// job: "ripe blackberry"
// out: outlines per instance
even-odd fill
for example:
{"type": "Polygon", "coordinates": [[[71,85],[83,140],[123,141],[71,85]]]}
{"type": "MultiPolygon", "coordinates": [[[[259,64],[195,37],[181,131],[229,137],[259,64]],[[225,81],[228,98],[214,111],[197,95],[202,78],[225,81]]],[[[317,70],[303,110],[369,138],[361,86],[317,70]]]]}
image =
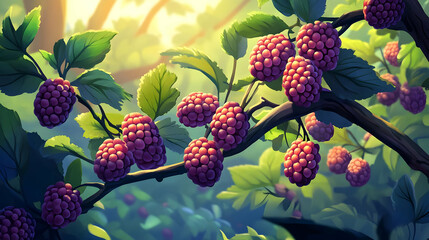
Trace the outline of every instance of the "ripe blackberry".
{"type": "Polygon", "coordinates": [[[8,206],[0,210],[0,239],[5,240],[32,240],[35,236],[35,232],[36,222],[30,213],[26,212],[26,210],[22,208],[16,208],[12,206],[8,206]]]}
{"type": "Polygon", "coordinates": [[[136,197],[132,194],[125,194],[123,198],[124,203],[125,203],[130,206],[134,204],[136,200],[136,197]]]}
{"type": "Polygon", "coordinates": [[[184,158],[185,167],[187,170],[187,176],[196,184],[202,187],[212,187],[220,179],[221,173],[223,169],[223,155],[219,148],[217,148],[215,142],[207,140],[204,136],[200,138],[191,141],[188,146],[184,151],[184,158]]]}
{"type": "Polygon", "coordinates": [[[238,103],[234,102],[227,102],[221,107],[217,109],[215,114],[210,124],[210,125],[214,139],[218,148],[222,148],[226,151],[236,148],[246,137],[250,126],[247,115],[239,105],[238,103]]]}
{"type": "Polygon", "coordinates": [[[285,167],[284,172],[286,177],[288,177],[291,183],[295,183],[298,187],[304,186],[309,184],[312,179],[314,179],[318,171],[319,167],[318,163],[320,162],[321,157],[319,153],[319,145],[314,143],[310,141],[304,141],[301,139],[297,139],[292,143],[290,148],[286,151],[284,166],[285,167]]]}
{"type": "Polygon", "coordinates": [[[320,142],[329,141],[332,137],[334,133],[334,128],[332,124],[328,125],[324,123],[317,120],[316,117],[315,112],[308,114],[306,118],[305,119],[305,126],[309,134],[316,140],[320,142]]]}
{"type": "Polygon", "coordinates": [[[270,82],[280,77],[285,68],[288,58],[295,55],[294,44],[287,38],[281,34],[273,35],[271,34],[260,39],[254,47],[250,55],[249,68],[250,73],[256,78],[262,81],[270,82]]]}
{"type": "Polygon", "coordinates": [[[400,89],[400,95],[399,93],[400,102],[404,109],[414,114],[420,113],[424,110],[426,103],[426,96],[425,92],[422,87],[416,86],[418,87],[409,87],[407,82],[405,83],[404,83],[400,89]]]}
{"type": "Polygon", "coordinates": [[[347,168],[348,165],[352,158],[351,154],[344,148],[340,146],[336,146],[329,150],[327,157],[327,167],[328,165],[330,171],[337,174],[342,174],[346,172],[347,168]]]}
{"type": "Polygon", "coordinates": [[[320,93],[322,89],[321,85],[322,71],[315,66],[312,61],[299,56],[289,58],[286,68],[284,72],[283,81],[283,88],[285,89],[285,93],[289,100],[298,106],[309,107],[313,103],[319,101],[320,97],[320,93]]]}
{"type": "Polygon", "coordinates": [[[48,128],[52,128],[56,126],[60,125],[66,121],[71,111],[76,100],[75,92],[73,86],[70,86],[70,82],[61,78],[57,78],[55,79],[48,79],[39,87],[39,91],[36,96],[34,103],[34,113],[38,119],[41,125],[48,128]]]}
{"type": "Polygon", "coordinates": [[[351,185],[352,186],[357,187],[365,185],[369,180],[370,178],[370,172],[371,174],[369,163],[364,160],[360,158],[356,158],[352,160],[349,162],[346,173],[346,179],[351,185]]]}
{"type": "Polygon", "coordinates": [[[62,182],[58,182],[54,185],[50,185],[45,193],[44,197],[44,201],[42,207],[42,219],[48,223],[53,229],[63,228],[70,223],[75,221],[82,212],[81,206],[82,202],[82,199],[78,190],[72,190],[72,184],[62,182]]]}
{"type": "Polygon", "coordinates": [[[139,208],[138,211],[139,216],[143,219],[146,219],[149,215],[149,214],[146,208],[142,206],[142,207],[139,208]]]}
{"type": "Polygon", "coordinates": [[[196,92],[190,94],[184,98],[183,98],[182,102],[178,104],[177,109],[177,113],[176,115],[181,123],[188,127],[192,127],[203,126],[208,123],[210,123],[214,114],[219,106],[219,102],[217,97],[211,94],[207,93],[196,92]]]}
{"type": "Polygon", "coordinates": [[[380,77],[388,81],[394,85],[396,89],[392,92],[381,92],[377,93],[377,98],[380,103],[384,105],[389,106],[391,105],[398,100],[400,93],[401,84],[399,82],[398,78],[394,75],[387,73],[380,76],[380,77]]]}
{"type": "Polygon", "coordinates": [[[106,182],[111,181],[117,181],[121,179],[127,175],[130,171],[130,167],[134,164],[134,159],[125,142],[120,139],[116,138],[117,139],[107,139],[101,144],[97,153],[96,154],[96,159],[94,163],[94,171],[100,179],[106,182]]]}
{"type": "Polygon", "coordinates": [[[332,24],[327,22],[315,21],[314,24],[312,23],[307,24],[301,27],[296,39],[297,42],[298,54],[304,58],[312,60],[316,67],[323,71],[327,71],[332,70],[336,68],[339,56],[340,51],[341,43],[337,30],[333,28],[332,24]]]}
{"type": "Polygon", "coordinates": [[[387,28],[398,23],[400,21],[405,9],[405,2],[402,0],[364,0],[363,9],[364,17],[368,24],[376,29],[380,29],[387,28]]]}
{"type": "Polygon", "coordinates": [[[128,149],[133,155],[136,163],[139,168],[144,170],[147,169],[154,169],[164,165],[166,162],[166,152],[162,137],[160,135],[157,127],[150,117],[141,115],[142,114],[136,112],[126,115],[122,124],[123,137],[124,141],[127,145],[128,149]]]}
{"type": "Polygon", "coordinates": [[[398,63],[398,59],[397,57],[400,50],[398,43],[398,41],[394,42],[391,42],[387,43],[384,49],[384,56],[387,61],[393,66],[399,67],[397,66],[401,65],[398,63]]]}

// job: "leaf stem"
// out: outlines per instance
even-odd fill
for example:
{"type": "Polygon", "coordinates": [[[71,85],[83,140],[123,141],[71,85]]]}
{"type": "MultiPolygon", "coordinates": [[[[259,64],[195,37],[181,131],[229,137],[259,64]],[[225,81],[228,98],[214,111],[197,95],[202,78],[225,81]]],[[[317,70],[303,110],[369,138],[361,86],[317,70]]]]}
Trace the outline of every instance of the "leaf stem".
{"type": "Polygon", "coordinates": [[[94,163],[94,161],[84,156],[79,154],[80,153],[74,152],[73,151],[73,155],[79,158],[80,158],[85,161],[93,165],[94,163]]]}
{"type": "Polygon", "coordinates": [[[237,59],[234,58],[233,64],[233,68],[232,73],[231,75],[229,84],[227,93],[225,99],[224,103],[225,102],[227,102],[229,96],[232,89],[232,87],[234,80],[236,71],[237,63],[237,59]]]}
{"type": "Polygon", "coordinates": [[[107,128],[104,121],[101,120],[96,114],[93,109],[88,102],[88,101],[79,95],[76,95],[77,98],[79,102],[85,106],[91,113],[94,119],[100,124],[111,139],[114,139],[114,137],[110,131],[107,128]]]}
{"type": "Polygon", "coordinates": [[[72,189],[74,190],[78,188],[86,186],[93,187],[100,189],[102,189],[106,186],[102,183],[96,182],[87,182],[89,183],[85,183],[75,187],[72,189]]]}
{"type": "Polygon", "coordinates": [[[244,111],[244,109],[247,98],[250,93],[251,89],[256,81],[257,81],[256,78],[255,78],[248,87],[244,96],[243,97],[240,105],[244,111]]]}
{"type": "Polygon", "coordinates": [[[383,61],[382,62],[386,69],[387,69],[388,73],[391,73],[390,69],[387,63],[382,50],[383,49],[379,48],[382,58],[383,61]]]}
{"type": "Polygon", "coordinates": [[[109,125],[111,127],[118,131],[118,133],[113,135],[120,136],[121,131],[123,130],[119,127],[118,127],[115,125],[108,119],[106,114],[104,110],[101,105],[102,104],[97,105],[99,106],[100,111],[102,114],[102,120],[105,120],[109,125]]]}
{"type": "Polygon", "coordinates": [[[247,102],[246,102],[244,107],[243,108],[247,106],[251,101],[256,94],[258,89],[260,85],[263,85],[263,83],[258,83],[254,91],[249,98],[247,102]]]}
{"type": "Polygon", "coordinates": [[[45,81],[47,80],[47,79],[46,75],[45,75],[40,67],[33,57],[27,52],[26,51],[24,52],[25,56],[27,56],[31,60],[38,70],[40,75],[39,78],[40,78],[45,81]]]}

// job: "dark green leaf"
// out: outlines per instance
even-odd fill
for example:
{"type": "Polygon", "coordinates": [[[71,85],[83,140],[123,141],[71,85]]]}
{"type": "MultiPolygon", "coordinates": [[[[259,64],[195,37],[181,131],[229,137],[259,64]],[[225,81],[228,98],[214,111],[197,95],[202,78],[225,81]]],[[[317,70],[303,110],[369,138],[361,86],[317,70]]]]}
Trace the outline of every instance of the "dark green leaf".
{"type": "Polygon", "coordinates": [[[90,139],[88,144],[88,148],[90,151],[90,159],[95,159],[96,154],[98,150],[98,149],[102,143],[103,143],[105,139],[103,138],[93,138],[95,139],[90,139]]]}
{"type": "Polygon", "coordinates": [[[388,92],[395,91],[393,85],[389,84],[378,76],[373,69],[374,67],[367,64],[367,62],[353,55],[354,51],[347,49],[341,49],[341,50],[337,67],[333,71],[324,72],[323,77],[333,92],[340,98],[352,100],[359,100],[367,98],[379,92],[388,92]]]}
{"type": "Polygon", "coordinates": [[[330,124],[330,123],[339,128],[342,128],[351,126],[353,123],[344,118],[336,113],[328,111],[327,111],[320,110],[315,112],[317,120],[322,122],[326,124],[330,124]]]}
{"type": "Polygon", "coordinates": [[[217,63],[211,60],[208,56],[201,52],[195,49],[185,48],[174,48],[161,53],[161,55],[168,56],[172,56],[171,63],[175,64],[179,64],[181,67],[186,68],[198,70],[208,77],[215,85],[218,91],[219,92],[223,92],[228,88],[227,79],[222,69],[218,67],[217,63]]]}
{"type": "Polygon", "coordinates": [[[423,223],[421,224],[428,223],[429,223],[429,192],[428,192],[420,198],[418,204],[416,213],[416,217],[415,221],[418,223],[423,223]]]}
{"type": "Polygon", "coordinates": [[[273,2],[274,7],[281,13],[286,16],[290,16],[295,13],[295,12],[291,4],[290,0],[272,0],[273,2]]]}
{"type": "Polygon", "coordinates": [[[418,86],[422,86],[425,81],[429,80],[429,68],[418,68],[414,70],[412,69],[407,68],[406,71],[406,73],[407,81],[410,87],[418,86]]]}
{"type": "Polygon", "coordinates": [[[70,183],[73,187],[76,187],[80,185],[82,181],[82,167],[81,160],[79,159],[75,159],[68,167],[66,172],[64,180],[66,183],[70,183]]]}
{"type": "Polygon", "coordinates": [[[290,2],[293,8],[295,13],[300,19],[300,20],[311,23],[318,19],[323,15],[326,8],[326,0],[290,0],[290,2]]]}
{"type": "Polygon", "coordinates": [[[282,20],[279,17],[272,15],[260,12],[251,12],[245,20],[241,21],[236,21],[233,25],[236,30],[240,35],[244,37],[249,38],[264,36],[270,34],[276,34],[288,29],[288,25],[282,20]]]}
{"type": "Polygon", "coordinates": [[[16,31],[16,38],[20,44],[19,46],[23,52],[24,51],[25,51],[27,47],[31,44],[39,29],[40,25],[40,14],[41,8],[40,6],[36,8],[35,8],[25,16],[23,23],[18,28],[16,31]]]}
{"type": "Polygon", "coordinates": [[[179,97],[180,93],[176,88],[172,88],[172,85],[177,81],[177,76],[173,73],[168,71],[165,64],[160,64],[142,77],[140,81],[139,87],[137,91],[137,99],[138,105],[142,111],[154,120],[159,116],[161,116],[166,113],[175,106],[177,98],[179,97]]]}
{"type": "Polygon", "coordinates": [[[81,96],[95,104],[105,103],[116,109],[121,110],[121,106],[124,100],[130,100],[132,97],[132,95],[126,92],[120,85],[116,83],[112,76],[108,73],[102,70],[98,69],[94,69],[92,70],[86,71],[79,76],[72,84],[78,87],[81,96]]]}
{"type": "Polygon", "coordinates": [[[183,153],[184,150],[192,140],[189,136],[189,134],[187,130],[176,122],[172,121],[171,118],[166,118],[157,122],[156,123],[156,124],[159,130],[160,135],[163,139],[166,147],[174,151],[179,153],[183,153]]]}
{"type": "Polygon", "coordinates": [[[51,53],[47,51],[43,50],[39,50],[39,51],[44,59],[47,61],[52,68],[57,69],[57,62],[54,55],[51,53]]]}
{"type": "Polygon", "coordinates": [[[270,82],[265,82],[265,85],[271,89],[277,91],[279,91],[283,89],[282,86],[282,80],[283,76],[278,77],[280,78],[274,80],[270,82]]]}
{"type": "Polygon", "coordinates": [[[31,93],[37,90],[42,80],[39,76],[39,74],[36,68],[32,62],[23,58],[19,58],[14,60],[6,61],[0,63],[0,90],[4,93],[9,96],[14,96],[19,95],[23,93],[31,93]]]}
{"type": "Polygon", "coordinates": [[[9,9],[5,15],[2,25],[2,34],[0,34],[0,45],[9,50],[21,51],[20,44],[20,43],[16,37],[16,31],[12,23],[10,15],[11,15],[12,8],[9,8],[9,9]]]}
{"type": "Polygon", "coordinates": [[[88,69],[93,67],[97,64],[103,61],[106,55],[110,51],[111,43],[110,45],[111,40],[117,33],[110,31],[88,31],[84,33],[79,33],[71,36],[67,44],[67,54],[66,56],[69,68],[81,68],[88,69]]]}
{"type": "Polygon", "coordinates": [[[415,216],[416,202],[413,183],[409,177],[410,176],[404,175],[398,181],[394,188],[391,196],[394,208],[397,212],[398,220],[403,224],[407,224],[415,220],[415,216]]]}
{"type": "Polygon", "coordinates": [[[60,136],[56,136],[49,139],[45,142],[45,151],[46,151],[52,154],[60,153],[64,153],[72,155],[80,158],[81,157],[86,157],[84,152],[83,149],[76,145],[72,143],[70,143],[70,138],[66,136],[62,135],[60,136]]]}
{"type": "Polygon", "coordinates": [[[424,81],[421,86],[425,88],[427,90],[429,90],[429,79],[428,79],[424,81]]]}
{"type": "Polygon", "coordinates": [[[22,57],[23,55],[24,54],[20,51],[16,51],[7,49],[0,45],[0,61],[8,61],[17,59],[22,57]]]}
{"type": "Polygon", "coordinates": [[[225,29],[221,35],[221,41],[223,49],[225,50],[227,54],[232,56],[236,59],[242,58],[246,53],[247,45],[247,39],[238,34],[234,26],[232,26],[227,29],[225,29]]]}
{"type": "Polygon", "coordinates": [[[45,60],[47,60],[51,67],[52,67],[60,73],[61,71],[61,67],[66,57],[66,45],[64,41],[64,39],[60,39],[55,43],[54,48],[53,47],[54,52],[53,54],[44,50],[39,50],[45,60]]]}
{"type": "Polygon", "coordinates": [[[247,77],[243,79],[238,80],[234,85],[233,83],[232,90],[233,91],[238,91],[247,86],[250,85],[255,78],[252,76],[248,76],[250,77],[247,77]]]}

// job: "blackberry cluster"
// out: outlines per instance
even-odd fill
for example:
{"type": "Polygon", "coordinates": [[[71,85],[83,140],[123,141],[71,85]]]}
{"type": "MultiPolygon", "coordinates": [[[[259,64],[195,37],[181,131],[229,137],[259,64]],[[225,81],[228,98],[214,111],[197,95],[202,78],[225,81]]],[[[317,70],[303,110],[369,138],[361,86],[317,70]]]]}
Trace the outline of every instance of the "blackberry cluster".
{"type": "Polygon", "coordinates": [[[54,229],[64,228],[66,226],[70,223],[76,221],[77,217],[82,213],[81,205],[82,203],[82,199],[78,190],[72,190],[72,184],[62,182],[58,182],[54,185],[50,185],[44,195],[44,201],[42,205],[42,219],[45,221],[54,229]]]}
{"type": "Polygon", "coordinates": [[[211,94],[207,93],[195,92],[187,96],[178,104],[177,109],[177,113],[176,115],[181,123],[188,127],[192,127],[203,126],[211,122],[213,116],[219,106],[219,102],[217,97],[211,94]]]}
{"type": "Polygon", "coordinates": [[[132,194],[125,194],[123,198],[124,203],[125,203],[130,206],[134,204],[136,200],[136,197],[132,194]]]}
{"type": "Polygon", "coordinates": [[[35,236],[35,232],[36,222],[30,213],[27,213],[24,209],[20,208],[16,208],[12,206],[8,206],[0,210],[0,240],[32,240],[35,236]]]}
{"type": "Polygon", "coordinates": [[[332,124],[328,125],[324,123],[317,120],[316,117],[315,112],[308,114],[306,118],[305,119],[305,126],[309,134],[316,140],[320,142],[329,141],[332,137],[334,133],[334,128],[332,124]]]}
{"type": "Polygon", "coordinates": [[[222,148],[226,151],[237,147],[246,137],[250,126],[247,115],[239,105],[238,103],[234,102],[226,102],[225,105],[217,109],[215,114],[210,124],[211,129],[211,133],[218,148],[222,148]]]}
{"type": "Polygon", "coordinates": [[[160,136],[158,128],[149,116],[144,116],[139,113],[135,112],[126,115],[122,123],[123,139],[127,146],[129,151],[133,154],[135,162],[140,169],[154,169],[164,165],[166,162],[166,152],[162,137],[160,136]]]}
{"type": "Polygon", "coordinates": [[[323,22],[319,21],[315,21],[314,24],[312,23],[307,24],[301,27],[296,39],[297,43],[298,53],[301,56],[312,61],[316,67],[323,71],[327,71],[332,70],[336,68],[339,56],[340,51],[341,43],[337,30],[333,27],[331,23],[323,22]]]}
{"type": "Polygon", "coordinates": [[[288,177],[291,183],[295,183],[299,187],[308,185],[315,177],[318,171],[319,167],[318,163],[320,162],[321,158],[319,151],[319,145],[314,143],[310,141],[304,141],[301,139],[297,139],[292,143],[290,148],[286,151],[284,166],[285,167],[284,172],[286,177],[288,177]]]}
{"type": "Polygon", "coordinates": [[[284,72],[283,81],[283,88],[285,89],[285,93],[289,100],[298,106],[309,107],[313,103],[319,101],[322,88],[321,86],[322,72],[311,60],[299,56],[289,58],[286,68],[284,72]]]}
{"type": "Polygon", "coordinates": [[[400,93],[401,85],[399,82],[398,78],[394,75],[387,73],[380,76],[380,77],[388,81],[394,85],[396,89],[392,92],[381,92],[377,93],[377,98],[380,103],[384,105],[389,106],[396,102],[398,100],[400,93]]]}
{"type": "Polygon", "coordinates": [[[398,43],[398,41],[394,42],[391,42],[387,43],[384,49],[384,56],[387,61],[393,66],[399,67],[397,66],[401,65],[398,63],[398,56],[400,49],[398,43]]]}
{"type": "Polygon", "coordinates": [[[369,181],[371,173],[369,163],[364,160],[360,158],[356,158],[352,160],[349,162],[346,172],[346,178],[352,186],[357,187],[363,186],[364,185],[369,181]]]}
{"type": "Polygon", "coordinates": [[[184,151],[184,159],[185,167],[187,170],[187,176],[196,184],[202,187],[212,187],[220,179],[221,173],[223,169],[223,155],[219,148],[217,147],[215,142],[207,140],[204,136],[200,138],[191,141],[188,146],[184,151]]]}
{"type": "Polygon", "coordinates": [[[328,165],[330,171],[337,174],[342,174],[346,172],[347,168],[348,165],[352,158],[351,154],[344,148],[340,146],[337,146],[329,150],[327,157],[327,167],[328,165]]]}
{"type": "Polygon", "coordinates": [[[376,29],[380,29],[387,28],[398,23],[400,21],[405,9],[405,1],[401,0],[364,0],[363,9],[364,17],[368,24],[376,29]]]}
{"type": "Polygon", "coordinates": [[[250,62],[249,70],[252,75],[256,78],[262,81],[270,82],[280,77],[285,68],[288,58],[295,55],[294,44],[287,38],[283,34],[271,35],[271,34],[260,39],[254,47],[250,55],[250,62]]]}
{"type": "Polygon", "coordinates": [[[424,110],[426,103],[426,94],[422,87],[416,86],[418,87],[409,87],[407,82],[405,83],[404,83],[400,89],[399,98],[400,98],[400,102],[404,109],[414,114],[420,113],[424,110]]]}
{"type": "Polygon", "coordinates": [[[76,100],[75,92],[73,86],[70,86],[70,82],[61,78],[55,79],[48,79],[39,87],[39,91],[36,96],[34,103],[34,113],[38,119],[41,125],[48,128],[52,128],[56,126],[60,125],[66,121],[71,111],[76,100]]]}
{"type": "Polygon", "coordinates": [[[121,179],[127,175],[130,171],[130,167],[134,164],[134,159],[132,154],[129,150],[125,142],[120,139],[116,138],[117,139],[107,139],[101,144],[97,153],[96,154],[96,158],[94,164],[94,171],[100,179],[106,182],[111,181],[117,181],[121,179]]]}

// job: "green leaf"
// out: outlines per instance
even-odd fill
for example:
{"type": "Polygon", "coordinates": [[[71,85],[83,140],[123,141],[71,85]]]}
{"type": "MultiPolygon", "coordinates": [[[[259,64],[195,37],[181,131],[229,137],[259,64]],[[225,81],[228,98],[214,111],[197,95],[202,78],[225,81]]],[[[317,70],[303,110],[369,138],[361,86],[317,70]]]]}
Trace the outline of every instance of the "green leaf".
{"type": "Polygon", "coordinates": [[[375,50],[373,46],[372,46],[368,43],[361,40],[353,39],[342,37],[341,38],[341,47],[344,48],[355,50],[355,54],[356,56],[361,58],[366,61],[370,64],[373,64],[379,61],[381,61],[375,54],[375,50]]]}
{"type": "Polygon", "coordinates": [[[0,45],[0,61],[8,61],[18,59],[23,57],[23,53],[20,51],[11,50],[7,49],[0,45]]]}
{"type": "Polygon", "coordinates": [[[291,4],[290,0],[272,0],[273,2],[274,7],[281,13],[287,17],[293,15],[295,12],[291,4]]]}
{"type": "Polygon", "coordinates": [[[19,46],[23,52],[24,51],[25,51],[27,47],[31,44],[39,29],[40,25],[40,14],[41,8],[40,6],[35,8],[26,15],[23,22],[18,28],[16,32],[16,37],[20,44],[19,46]]]}
{"type": "Polygon", "coordinates": [[[406,75],[408,84],[410,87],[421,86],[422,86],[425,81],[429,81],[429,68],[423,68],[411,69],[407,68],[406,71],[406,75]]]}
{"type": "Polygon", "coordinates": [[[205,54],[195,49],[185,48],[174,48],[161,53],[161,55],[166,56],[172,56],[170,62],[174,64],[179,64],[181,67],[186,68],[198,70],[208,77],[215,85],[219,94],[219,92],[223,92],[228,88],[227,79],[222,69],[218,67],[217,63],[213,61],[205,54]]]}
{"type": "Polygon", "coordinates": [[[271,0],[257,0],[258,2],[258,8],[260,8],[265,4],[271,0]]]}
{"type": "Polygon", "coordinates": [[[387,113],[386,108],[384,105],[380,104],[374,104],[376,105],[369,106],[368,109],[370,111],[374,114],[380,116],[388,117],[387,113]]]}
{"type": "Polygon", "coordinates": [[[101,201],[97,201],[94,205],[94,207],[97,207],[104,210],[105,208],[102,202],[101,201]]]}
{"type": "Polygon", "coordinates": [[[14,96],[19,95],[23,93],[31,93],[37,90],[42,80],[39,76],[39,74],[36,68],[32,62],[26,59],[22,58],[18,58],[18,59],[0,62],[0,91],[9,96],[14,96]]]}
{"type": "Polygon", "coordinates": [[[282,164],[284,161],[284,153],[274,151],[270,148],[269,148],[263,152],[259,159],[259,166],[264,174],[265,175],[270,179],[271,185],[278,183],[280,176],[281,172],[282,164]]]}
{"type": "Polygon", "coordinates": [[[151,200],[151,196],[145,192],[136,187],[132,187],[131,192],[136,198],[142,201],[146,201],[151,200]]]}
{"type": "Polygon", "coordinates": [[[375,67],[368,65],[367,62],[355,56],[353,50],[345,49],[341,49],[337,68],[331,71],[324,72],[323,77],[333,92],[340,98],[351,100],[359,100],[367,98],[379,92],[388,92],[395,91],[393,85],[389,84],[378,76],[373,69],[375,67]]]}
{"type": "MultiPolygon", "coordinates": [[[[91,113],[90,112],[86,112],[86,113],[79,114],[75,119],[78,123],[79,125],[84,131],[83,137],[93,139],[104,139],[109,137],[100,124],[93,118],[91,113]]],[[[106,113],[108,119],[115,125],[120,125],[125,117],[121,114],[111,113],[106,113]]],[[[107,129],[112,132],[116,133],[117,131],[113,128],[107,125],[107,129]]],[[[101,120],[101,114],[96,114],[101,120]]]]}
{"type": "Polygon", "coordinates": [[[276,34],[281,32],[289,28],[287,24],[277,16],[272,15],[260,12],[251,12],[247,18],[241,21],[237,21],[232,25],[240,35],[247,38],[251,38],[264,36],[270,34],[276,34]]]}
{"type": "Polygon", "coordinates": [[[120,218],[120,219],[124,219],[127,215],[130,210],[130,209],[124,202],[120,201],[117,207],[117,212],[120,218]]]}
{"type": "Polygon", "coordinates": [[[239,165],[237,166],[229,167],[228,169],[230,172],[235,185],[242,189],[246,190],[250,190],[255,188],[268,186],[271,185],[270,179],[266,176],[259,166],[251,165],[239,165]]]}
{"type": "Polygon", "coordinates": [[[242,208],[243,207],[248,204],[247,199],[248,195],[254,190],[245,190],[240,188],[235,185],[234,185],[230,187],[225,191],[223,191],[216,196],[217,198],[222,200],[229,199],[235,199],[233,203],[233,208],[237,210],[242,208]]]}
{"type": "Polygon", "coordinates": [[[392,198],[393,206],[397,213],[399,219],[401,223],[406,224],[410,223],[410,222],[414,221],[415,217],[416,200],[415,198],[414,187],[412,182],[408,175],[403,175],[398,181],[393,190],[391,198],[392,198]]]}
{"type": "Polygon", "coordinates": [[[398,154],[388,146],[384,146],[383,149],[383,158],[390,171],[392,171],[392,172],[396,170],[397,163],[399,159],[399,154],[398,154]]]}
{"type": "Polygon", "coordinates": [[[142,77],[140,81],[139,87],[137,91],[137,103],[141,110],[154,120],[159,116],[161,116],[166,113],[175,106],[178,96],[179,98],[180,92],[176,88],[172,88],[172,85],[177,81],[177,76],[173,73],[167,70],[165,64],[160,64],[142,77]]]}
{"type": "Polygon", "coordinates": [[[115,239],[128,240],[134,240],[134,238],[132,237],[127,233],[123,230],[121,229],[118,229],[114,230],[111,234],[115,237],[117,238],[115,239]]]}
{"type": "Polygon", "coordinates": [[[75,159],[68,167],[65,175],[64,180],[66,183],[70,183],[73,187],[79,186],[81,184],[82,180],[82,167],[81,160],[79,159],[75,159]]]}
{"type": "Polygon", "coordinates": [[[22,51],[20,47],[20,43],[16,37],[16,31],[12,23],[11,18],[12,6],[6,13],[2,23],[2,34],[0,34],[0,45],[7,49],[17,51],[22,51]]]}
{"type": "Polygon", "coordinates": [[[274,80],[270,82],[264,82],[264,84],[268,87],[273,90],[278,91],[282,90],[283,92],[282,81],[283,76],[278,77],[280,78],[274,80]]]}
{"type": "Polygon", "coordinates": [[[81,156],[86,157],[84,152],[83,149],[78,146],[74,144],[70,143],[70,138],[64,135],[59,135],[61,136],[56,136],[51,138],[46,141],[45,145],[46,151],[47,151],[53,154],[60,153],[66,153],[80,158],[83,157],[81,156]]]}
{"type": "Polygon", "coordinates": [[[60,39],[55,43],[54,48],[53,47],[54,52],[53,54],[44,50],[39,50],[39,51],[42,55],[42,56],[50,65],[53,68],[59,73],[61,73],[61,67],[66,57],[66,45],[64,41],[64,39],[60,39]]]}
{"type": "Polygon", "coordinates": [[[398,54],[398,61],[401,62],[401,72],[406,72],[406,69],[415,69],[424,61],[425,57],[421,50],[416,45],[414,41],[410,43],[405,45],[402,45],[400,50],[398,54]]]}
{"type": "Polygon", "coordinates": [[[88,145],[88,149],[90,150],[90,154],[91,158],[89,159],[95,159],[96,154],[98,151],[99,146],[103,143],[105,139],[103,138],[93,138],[95,139],[90,139],[88,145]]]}
{"type": "Polygon", "coordinates": [[[334,134],[332,138],[328,141],[325,143],[332,144],[340,145],[345,144],[349,144],[354,146],[355,145],[351,140],[347,132],[347,129],[345,128],[338,128],[334,126],[334,134]]]}
{"type": "Polygon", "coordinates": [[[110,31],[89,31],[72,35],[67,43],[67,53],[66,57],[68,64],[68,68],[81,68],[88,69],[92,68],[97,64],[103,61],[106,55],[110,50],[111,45],[110,42],[117,33],[110,31]]]}
{"type": "Polygon", "coordinates": [[[358,215],[357,211],[353,206],[342,203],[340,203],[324,209],[320,212],[316,214],[318,219],[323,220],[328,220],[345,214],[348,215],[355,217],[359,216],[358,215]]]}
{"type": "Polygon", "coordinates": [[[333,197],[333,190],[327,178],[327,177],[320,173],[318,173],[312,184],[306,186],[301,188],[303,196],[307,198],[312,198],[316,195],[313,193],[319,189],[323,191],[332,201],[333,197]]]}
{"type": "Polygon", "coordinates": [[[112,76],[108,73],[102,70],[98,69],[94,69],[92,70],[86,71],[79,76],[72,84],[78,87],[81,96],[90,101],[94,104],[98,104],[105,103],[111,106],[116,109],[121,110],[121,106],[124,100],[130,100],[132,97],[132,95],[126,92],[120,85],[116,83],[112,76]]]}
{"type": "Polygon", "coordinates": [[[55,58],[54,54],[51,53],[47,51],[43,50],[39,50],[39,51],[44,59],[47,61],[52,68],[57,69],[57,62],[55,58]]]}
{"type": "Polygon", "coordinates": [[[220,231],[222,236],[222,240],[229,240],[226,236],[222,230],[218,230],[220,231]]]}
{"type": "Polygon", "coordinates": [[[177,122],[171,120],[171,118],[166,118],[155,123],[158,128],[160,135],[163,139],[166,146],[167,147],[172,150],[179,153],[183,153],[184,150],[192,140],[189,136],[189,132],[181,125],[177,124],[177,122]]]}
{"type": "Polygon", "coordinates": [[[149,215],[145,222],[146,223],[141,223],[140,226],[145,230],[149,230],[161,224],[161,220],[157,217],[153,215],[149,215]]]}
{"type": "Polygon", "coordinates": [[[424,224],[425,223],[429,223],[429,192],[428,192],[420,198],[418,204],[416,212],[415,222],[420,223],[424,224]]]}
{"type": "Polygon", "coordinates": [[[221,35],[221,43],[223,48],[227,54],[234,57],[234,59],[238,59],[243,57],[246,53],[247,47],[247,39],[238,34],[234,26],[232,26],[227,29],[225,29],[221,35]]]}
{"type": "Polygon", "coordinates": [[[233,83],[232,90],[233,91],[238,91],[247,86],[250,85],[255,78],[252,76],[250,76],[243,79],[239,79],[234,85],[233,83]]]}
{"type": "Polygon", "coordinates": [[[290,0],[290,2],[293,8],[295,13],[298,17],[301,20],[306,22],[311,23],[318,19],[323,15],[326,8],[326,0],[290,0]]]}
{"type": "Polygon", "coordinates": [[[248,232],[249,233],[237,234],[229,240],[267,240],[267,239],[264,235],[260,235],[252,228],[248,226],[247,228],[248,232]]]}
{"type": "Polygon", "coordinates": [[[99,227],[92,224],[88,224],[88,229],[91,234],[95,236],[106,240],[110,240],[111,239],[107,232],[103,229],[99,227]]]}

